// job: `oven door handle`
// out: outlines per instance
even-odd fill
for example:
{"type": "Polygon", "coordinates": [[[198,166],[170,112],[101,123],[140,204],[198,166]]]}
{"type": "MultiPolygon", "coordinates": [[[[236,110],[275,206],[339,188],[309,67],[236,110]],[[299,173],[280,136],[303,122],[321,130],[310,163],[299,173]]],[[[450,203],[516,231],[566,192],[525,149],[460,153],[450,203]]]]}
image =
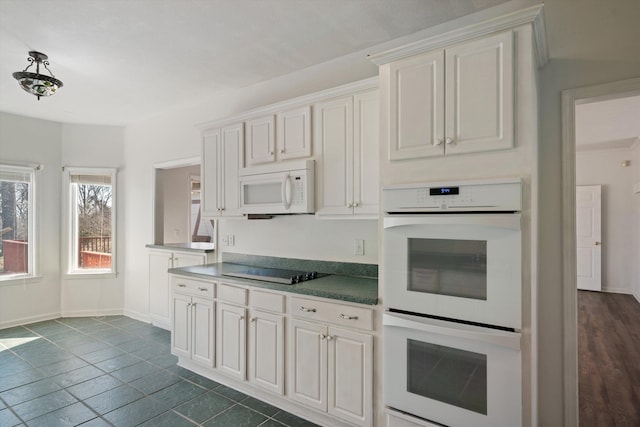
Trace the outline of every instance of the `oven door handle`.
{"type": "Polygon", "coordinates": [[[385,230],[386,229],[405,226],[438,225],[446,226],[465,225],[490,227],[517,230],[521,230],[521,215],[516,213],[484,213],[482,214],[444,214],[392,216],[385,216],[383,220],[385,230]]]}
{"type": "Polygon", "coordinates": [[[489,328],[422,317],[398,313],[385,312],[383,315],[383,327],[393,327],[416,330],[420,332],[424,332],[449,337],[477,341],[500,346],[515,350],[521,350],[521,334],[518,332],[512,332],[489,328]]]}

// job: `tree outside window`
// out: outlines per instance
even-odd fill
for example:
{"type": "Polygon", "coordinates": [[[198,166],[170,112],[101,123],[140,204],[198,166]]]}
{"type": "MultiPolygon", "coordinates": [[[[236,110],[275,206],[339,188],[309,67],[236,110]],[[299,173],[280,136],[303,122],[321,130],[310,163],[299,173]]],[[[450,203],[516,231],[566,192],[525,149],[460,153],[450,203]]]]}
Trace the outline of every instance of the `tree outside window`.
{"type": "Polygon", "coordinates": [[[87,273],[111,273],[115,271],[114,265],[115,205],[115,170],[69,168],[67,178],[69,187],[68,216],[69,233],[68,274],[87,273]]]}
{"type": "Polygon", "coordinates": [[[31,242],[33,231],[33,186],[34,168],[5,165],[0,165],[0,279],[5,279],[18,275],[33,274],[33,260],[34,246],[31,242]]]}

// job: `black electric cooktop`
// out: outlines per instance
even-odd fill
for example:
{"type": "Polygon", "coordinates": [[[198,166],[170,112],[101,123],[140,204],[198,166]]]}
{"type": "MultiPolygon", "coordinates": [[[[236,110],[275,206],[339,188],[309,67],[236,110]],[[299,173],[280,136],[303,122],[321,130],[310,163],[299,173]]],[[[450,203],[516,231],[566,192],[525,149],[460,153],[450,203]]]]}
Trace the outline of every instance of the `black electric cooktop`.
{"type": "Polygon", "coordinates": [[[235,277],[258,280],[290,285],[326,276],[327,275],[313,271],[310,272],[304,271],[258,267],[247,267],[233,272],[229,272],[223,273],[223,276],[235,277]]]}

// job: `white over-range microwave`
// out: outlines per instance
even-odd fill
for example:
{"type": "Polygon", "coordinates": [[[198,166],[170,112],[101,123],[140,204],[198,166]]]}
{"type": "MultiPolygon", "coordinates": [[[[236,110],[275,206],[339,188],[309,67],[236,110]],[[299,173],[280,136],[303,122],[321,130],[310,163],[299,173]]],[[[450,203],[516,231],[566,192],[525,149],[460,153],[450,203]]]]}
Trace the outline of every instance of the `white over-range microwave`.
{"type": "Polygon", "coordinates": [[[251,214],[293,214],[314,213],[315,209],[314,180],[314,160],[307,160],[245,168],[239,172],[240,194],[240,209],[242,213],[251,214]]]}

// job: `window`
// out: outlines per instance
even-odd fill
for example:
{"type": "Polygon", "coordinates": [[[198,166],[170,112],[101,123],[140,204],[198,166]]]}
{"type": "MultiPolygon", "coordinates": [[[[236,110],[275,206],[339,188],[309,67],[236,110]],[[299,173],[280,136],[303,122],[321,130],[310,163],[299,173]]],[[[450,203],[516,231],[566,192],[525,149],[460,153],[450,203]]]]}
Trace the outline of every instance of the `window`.
{"type": "Polygon", "coordinates": [[[66,271],[68,275],[89,274],[111,274],[116,272],[115,266],[116,194],[116,169],[72,168],[66,167],[64,176],[67,196],[65,204],[67,210],[65,231],[67,243],[66,258],[66,271]]]}
{"type": "Polygon", "coordinates": [[[0,165],[0,280],[5,280],[20,277],[35,275],[35,216],[34,212],[35,188],[35,168],[6,165],[0,165]]]}

